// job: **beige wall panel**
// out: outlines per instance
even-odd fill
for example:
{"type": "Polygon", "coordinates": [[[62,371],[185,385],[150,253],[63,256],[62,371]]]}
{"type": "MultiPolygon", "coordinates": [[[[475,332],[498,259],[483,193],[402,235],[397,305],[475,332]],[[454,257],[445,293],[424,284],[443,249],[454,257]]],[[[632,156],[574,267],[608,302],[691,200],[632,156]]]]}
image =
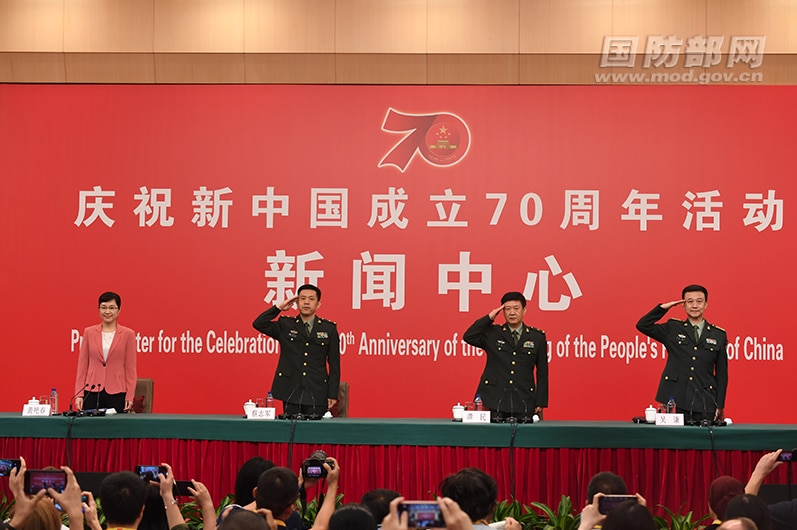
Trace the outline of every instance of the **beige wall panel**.
{"type": "Polygon", "coordinates": [[[244,0],[156,0],[154,14],[154,52],[211,52],[230,53],[243,52],[244,0]]]}
{"type": "Polygon", "coordinates": [[[519,0],[519,52],[525,54],[555,53],[600,53],[604,36],[612,34],[612,0],[519,0]]]}
{"type": "Polygon", "coordinates": [[[461,55],[450,54],[446,55],[428,55],[428,84],[517,84],[519,79],[518,55],[514,54],[501,55],[493,54],[471,55],[461,55]]]}
{"type": "Polygon", "coordinates": [[[707,0],[707,26],[709,34],[725,35],[723,50],[727,50],[731,36],[766,36],[765,53],[797,53],[797,2],[778,0],[707,0]]]}
{"type": "Polygon", "coordinates": [[[518,34],[519,0],[429,0],[428,5],[428,53],[439,54],[485,53],[492,54],[506,54],[517,53],[519,49],[518,34]]]}
{"type": "Polygon", "coordinates": [[[336,57],[336,83],[341,84],[425,84],[427,80],[427,56],[422,54],[339,54],[336,57]]]}
{"type": "Polygon", "coordinates": [[[534,55],[520,55],[519,60],[519,83],[525,85],[539,84],[543,85],[556,84],[595,84],[595,74],[598,70],[599,54],[536,54],[534,55]]]}
{"type": "Polygon", "coordinates": [[[686,39],[698,35],[706,36],[706,0],[613,0],[613,34],[621,36],[639,36],[640,53],[644,51],[644,44],[648,36],[667,36],[674,35],[686,43],[686,39]]]}
{"type": "Polygon", "coordinates": [[[340,53],[403,53],[408,54],[423,53],[427,52],[427,0],[335,0],[335,52],[340,53]]]}
{"type": "Polygon", "coordinates": [[[248,53],[333,53],[335,49],[335,2],[327,0],[245,0],[244,50],[248,53]]]}
{"type": "Polygon", "coordinates": [[[72,83],[155,83],[155,75],[154,55],[149,53],[65,53],[66,74],[67,82],[72,83]]]}
{"type": "Polygon", "coordinates": [[[0,52],[0,82],[31,83],[66,83],[64,56],[60,53],[34,53],[0,52]]]}
{"type": "Polygon", "coordinates": [[[197,83],[245,83],[245,71],[243,54],[203,54],[155,54],[154,58],[155,64],[155,83],[184,83],[188,84],[197,83]]]}
{"type": "Polygon", "coordinates": [[[154,0],[68,0],[64,8],[64,52],[152,52],[154,44],[154,0]]]}
{"type": "Polygon", "coordinates": [[[763,66],[764,74],[763,84],[772,85],[793,85],[797,84],[797,55],[791,54],[787,55],[783,54],[770,55],[765,58],[763,66]]]}
{"type": "Polygon", "coordinates": [[[246,83],[285,84],[335,84],[335,64],[336,58],[334,54],[253,54],[249,53],[244,55],[245,65],[245,77],[246,83]]]}
{"type": "Polygon", "coordinates": [[[63,22],[64,0],[0,0],[0,51],[49,52],[63,52],[63,22]]]}

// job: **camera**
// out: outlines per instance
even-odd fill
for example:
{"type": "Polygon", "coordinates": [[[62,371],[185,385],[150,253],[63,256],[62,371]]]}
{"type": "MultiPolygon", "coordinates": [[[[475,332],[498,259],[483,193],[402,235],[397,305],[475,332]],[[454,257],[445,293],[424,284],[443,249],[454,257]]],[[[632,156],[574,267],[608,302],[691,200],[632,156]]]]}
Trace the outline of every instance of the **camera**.
{"type": "Polygon", "coordinates": [[[327,475],[327,471],[324,467],[324,463],[328,464],[331,468],[334,468],[334,461],[328,459],[327,454],[323,451],[317,450],[307,459],[302,464],[302,474],[305,479],[312,479],[325,478],[327,475]]]}
{"type": "Polygon", "coordinates": [[[160,480],[158,476],[159,473],[165,476],[167,475],[167,468],[164,466],[153,465],[145,466],[140,465],[135,467],[135,473],[142,479],[146,481],[150,481],[159,482],[160,480]]]}
{"type": "Polygon", "coordinates": [[[605,515],[622,503],[628,501],[638,502],[636,495],[605,495],[601,497],[600,496],[598,505],[599,513],[605,515]]]}
{"type": "Polygon", "coordinates": [[[793,462],[793,451],[783,451],[777,456],[777,461],[782,462],[786,462],[790,463],[793,462]]]}
{"type": "Polygon", "coordinates": [[[445,528],[446,526],[439,504],[434,501],[403,501],[398,507],[399,515],[405,511],[408,516],[408,528],[445,528]]]}
{"type": "Polygon", "coordinates": [[[51,488],[60,493],[64,491],[67,481],[66,472],[58,470],[27,470],[24,479],[24,492],[29,495],[34,495],[42,489],[46,489],[51,488]]]}

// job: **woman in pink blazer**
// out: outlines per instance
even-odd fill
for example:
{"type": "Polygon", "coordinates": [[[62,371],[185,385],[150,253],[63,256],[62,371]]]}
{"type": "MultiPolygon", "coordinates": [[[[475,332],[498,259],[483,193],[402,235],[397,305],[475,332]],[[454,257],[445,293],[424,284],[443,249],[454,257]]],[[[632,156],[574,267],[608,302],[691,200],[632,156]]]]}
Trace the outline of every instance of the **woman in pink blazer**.
{"type": "Polygon", "coordinates": [[[75,387],[75,394],[84,396],[75,398],[75,406],[76,410],[106,408],[115,408],[118,412],[132,410],[133,400],[137,378],[136,367],[136,346],[135,333],[132,329],[119,325],[117,321],[121,308],[121,296],[112,292],[105,292],[99,298],[99,310],[102,323],[85,328],[79,354],[75,387]]]}

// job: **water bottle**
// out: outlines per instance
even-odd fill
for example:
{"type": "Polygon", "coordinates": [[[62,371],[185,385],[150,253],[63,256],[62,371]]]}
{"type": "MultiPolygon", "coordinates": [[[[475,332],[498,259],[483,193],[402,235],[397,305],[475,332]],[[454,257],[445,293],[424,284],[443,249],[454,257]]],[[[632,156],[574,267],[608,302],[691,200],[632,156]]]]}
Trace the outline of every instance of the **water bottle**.
{"type": "Polygon", "coordinates": [[[51,406],[51,415],[58,415],[58,395],[56,389],[52,388],[50,395],[49,401],[51,406]]]}
{"type": "Polygon", "coordinates": [[[482,411],[483,409],[483,403],[479,393],[477,394],[475,398],[473,404],[475,412],[476,411],[482,411]]]}
{"type": "Polygon", "coordinates": [[[671,396],[668,401],[666,407],[667,413],[673,414],[676,413],[676,403],[674,399],[675,398],[671,396]]]}
{"type": "Polygon", "coordinates": [[[266,401],[266,408],[274,408],[274,399],[271,391],[269,390],[267,394],[266,401]]]}

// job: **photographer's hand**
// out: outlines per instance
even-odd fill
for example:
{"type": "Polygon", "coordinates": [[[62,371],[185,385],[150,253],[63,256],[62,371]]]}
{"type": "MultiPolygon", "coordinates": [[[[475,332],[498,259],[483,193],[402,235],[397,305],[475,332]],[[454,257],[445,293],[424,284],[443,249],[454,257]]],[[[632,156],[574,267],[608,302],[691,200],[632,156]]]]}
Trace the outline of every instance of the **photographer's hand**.
{"type": "Polygon", "coordinates": [[[390,502],[390,507],[388,515],[383,519],[381,528],[384,530],[408,530],[408,514],[405,512],[398,514],[398,506],[404,501],[404,497],[398,497],[390,502]]]}
{"type": "Polygon", "coordinates": [[[473,530],[473,524],[468,515],[461,509],[456,501],[447,497],[438,497],[437,501],[446,524],[446,529],[461,530],[473,530]]]}
{"type": "Polygon", "coordinates": [[[63,510],[69,517],[70,527],[74,525],[77,528],[82,528],[84,518],[83,514],[82,491],[72,470],[68,467],[62,465],[61,469],[66,473],[67,481],[64,491],[60,493],[51,488],[47,490],[50,497],[61,506],[63,510]]]}
{"type": "Polygon", "coordinates": [[[20,467],[12,469],[9,475],[9,486],[14,498],[15,509],[13,517],[9,523],[13,527],[17,529],[22,528],[33,514],[36,504],[47,494],[46,490],[42,489],[33,496],[27,495],[24,491],[24,478],[26,470],[26,463],[24,458],[20,456],[20,467]]]}

